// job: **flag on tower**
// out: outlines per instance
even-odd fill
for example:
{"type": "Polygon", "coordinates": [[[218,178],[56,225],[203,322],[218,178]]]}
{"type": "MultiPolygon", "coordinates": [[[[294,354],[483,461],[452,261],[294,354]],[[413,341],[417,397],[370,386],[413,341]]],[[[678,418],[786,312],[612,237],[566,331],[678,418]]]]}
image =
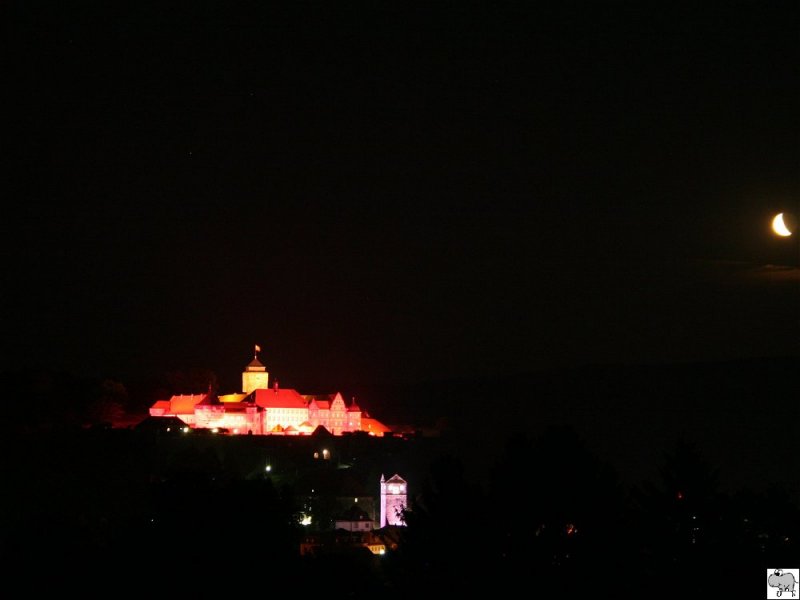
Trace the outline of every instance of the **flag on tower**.
{"type": "Polygon", "coordinates": [[[259,352],[261,351],[261,347],[257,344],[255,346],[255,352],[259,352]]]}

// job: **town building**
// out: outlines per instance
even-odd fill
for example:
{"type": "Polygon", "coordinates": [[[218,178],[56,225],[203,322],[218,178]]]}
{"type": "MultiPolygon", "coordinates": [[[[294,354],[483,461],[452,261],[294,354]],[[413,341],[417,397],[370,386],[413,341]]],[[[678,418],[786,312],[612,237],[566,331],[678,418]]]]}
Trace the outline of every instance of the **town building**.
{"type": "Polygon", "coordinates": [[[400,539],[400,531],[406,525],[402,512],[408,509],[407,494],[407,482],[397,474],[387,480],[381,474],[380,485],[380,528],[364,507],[366,497],[354,498],[353,504],[336,518],[333,530],[313,530],[304,535],[300,548],[300,555],[319,555],[367,550],[373,554],[382,555],[389,550],[396,550],[400,539]]]}

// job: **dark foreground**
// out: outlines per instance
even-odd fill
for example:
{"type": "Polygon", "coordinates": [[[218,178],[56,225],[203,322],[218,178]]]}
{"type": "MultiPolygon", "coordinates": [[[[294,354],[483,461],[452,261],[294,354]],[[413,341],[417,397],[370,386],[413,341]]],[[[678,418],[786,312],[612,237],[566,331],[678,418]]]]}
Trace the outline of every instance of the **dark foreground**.
{"type": "Polygon", "coordinates": [[[407,597],[430,593],[452,594],[490,587],[499,591],[521,589],[531,598],[563,593],[607,593],[622,597],[671,597],[710,586],[733,597],[758,597],[763,593],[765,569],[800,565],[800,513],[790,487],[777,485],[761,491],[742,489],[734,493],[720,490],[716,470],[691,443],[677,443],[656,467],[657,477],[634,486],[623,485],[614,466],[598,458],[571,427],[552,427],[537,435],[510,435],[503,448],[484,450],[493,457],[485,479],[479,480],[464,462],[465,448],[480,441],[447,436],[431,439],[297,439],[154,434],[131,430],[78,429],[14,434],[5,440],[1,562],[15,578],[36,590],[207,594],[240,591],[263,593],[326,593],[334,597],[407,597]],[[299,543],[310,530],[297,524],[297,515],[305,509],[315,513],[314,529],[331,529],[333,511],[325,501],[342,494],[342,480],[366,494],[378,494],[374,484],[383,471],[402,471],[410,483],[413,500],[397,549],[379,557],[363,549],[330,547],[314,556],[299,556],[299,543]],[[324,445],[332,452],[329,461],[313,459],[314,448],[324,445]],[[276,465],[267,477],[265,460],[276,465]]]}

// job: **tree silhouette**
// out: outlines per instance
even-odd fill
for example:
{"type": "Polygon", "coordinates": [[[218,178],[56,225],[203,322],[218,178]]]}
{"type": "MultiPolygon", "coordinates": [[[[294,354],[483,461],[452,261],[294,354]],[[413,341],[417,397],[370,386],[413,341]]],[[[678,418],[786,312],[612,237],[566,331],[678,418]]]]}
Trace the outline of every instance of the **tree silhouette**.
{"type": "Polygon", "coordinates": [[[403,513],[406,523],[399,552],[400,571],[403,575],[394,574],[400,588],[408,585],[408,590],[451,591],[455,589],[470,589],[474,585],[482,582],[490,567],[489,560],[487,526],[489,517],[484,494],[480,487],[466,479],[462,462],[451,454],[436,458],[431,464],[429,476],[423,481],[421,493],[411,500],[409,508],[403,513]]]}
{"type": "Polygon", "coordinates": [[[503,453],[494,468],[490,493],[491,513],[509,517],[496,520],[493,545],[499,573],[505,577],[516,578],[528,589],[557,592],[583,589],[591,581],[592,590],[605,584],[614,563],[622,560],[611,542],[619,540],[623,497],[615,472],[592,453],[570,426],[557,426],[549,429],[535,439],[523,434],[510,438],[503,453]]]}
{"type": "Polygon", "coordinates": [[[705,577],[706,573],[713,572],[723,579],[729,577],[735,580],[737,570],[734,566],[742,559],[731,551],[732,530],[737,526],[730,517],[730,503],[718,488],[719,472],[705,460],[696,443],[682,438],[670,452],[665,453],[656,481],[645,482],[633,495],[635,507],[634,523],[639,535],[637,543],[639,549],[637,575],[641,582],[656,579],[665,582],[660,588],[665,595],[677,593],[705,577]]]}
{"type": "Polygon", "coordinates": [[[90,400],[87,407],[86,416],[87,420],[91,423],[108,423],[112,424],[119,421],[125,413],[125,407],[128,401],[128,394],[125,386],[121,383],[106,378],[99,386],[99,389],[96,397],[90,400]]]}

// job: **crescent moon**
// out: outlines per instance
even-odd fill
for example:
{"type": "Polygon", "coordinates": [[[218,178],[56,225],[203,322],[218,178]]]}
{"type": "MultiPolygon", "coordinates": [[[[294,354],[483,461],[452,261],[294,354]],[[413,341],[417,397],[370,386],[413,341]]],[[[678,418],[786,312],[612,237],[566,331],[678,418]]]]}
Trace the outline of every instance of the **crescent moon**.
{"type": "Polygon", "coordinates": [[[783,213],[778,213],[772,221],[772,227],[774,232],[778,235],[783,237],[787,237],[792,235],[792,233],[787,227],[784,221],[783,213]]]}

